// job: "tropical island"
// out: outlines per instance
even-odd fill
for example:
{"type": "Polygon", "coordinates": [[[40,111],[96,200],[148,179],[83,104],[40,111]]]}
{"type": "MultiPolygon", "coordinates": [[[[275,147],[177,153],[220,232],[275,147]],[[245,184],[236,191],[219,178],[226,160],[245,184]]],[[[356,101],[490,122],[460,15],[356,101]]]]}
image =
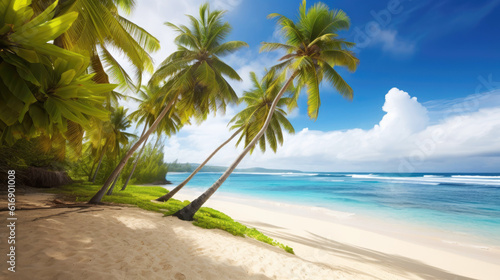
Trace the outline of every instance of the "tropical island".
{"type": "Polygon", "coordinates": [[[493,43],[463,42],[451,52],[441,51],[458,39],[454,27],[472,37],[479,28],[496,26],[490,12],[499,10],[499,3],[459,5],[448,14],[439,16],[441,9],[450,11],[450,2],[439,5],[391,1],[381,8],[372,2],[366,9],[355,3],[308,1],[273,3],[238,1],[188,1],[0,0],[0,166],[1,238],[0,279],[443,279],[497,279],[500,274],[500,183],[498,130],[500,117],[500,84],[495,81],[499,58],[493,43]],[[408,18],[432,27],[440,17],[447,19],[440,34],[415,35],[408,18]],[[472,83],[465,78],[479,61],[489,74],[472,83]],[[424,93],[424,85],[449,85],[448,91],[424,93]],[[470,92],[450,93],[471,83],[475,86],[470,92]],[[389,78],[397,85],[419,95],[419,99],[387,82],[389,78]],[[459,58],[466,67],[460,71],[454,66],[459,58]],[[462,15],[469,10],[466,29],[462,15]],[[440,49],[430,47],[430,41],[438,43],[440,49]],[[363,25],[358,18],[370,19],[363,25]]]}

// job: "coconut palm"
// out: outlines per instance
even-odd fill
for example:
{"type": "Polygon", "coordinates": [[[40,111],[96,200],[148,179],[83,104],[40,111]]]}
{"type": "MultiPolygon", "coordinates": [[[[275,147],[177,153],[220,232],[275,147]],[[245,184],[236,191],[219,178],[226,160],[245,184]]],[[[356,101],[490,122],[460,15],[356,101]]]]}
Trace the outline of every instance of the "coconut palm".
{"type": "MultiPolygon", "coordinates": [[[[158,94],[158,90],[152,91],[150,88],[143,86],[141,91],[139,91],[139,100],[140,104],[138,109],[131,114],[131,118],[137,122],[137,127],[144,122],[144,127],[140,136],[141,137],[143,136],[149,126],[153,123],[155,119],[157,114],[155,105],[159,100],[158,94]]],[[[147,142],[149,138],[149,136],[144,142],[139,152],[135,161],[131,172],[130,173],[121,189],[121,190],[125,190],[127,185],[129,181],[133,175],[147,142]]],[[[118,177],[118,175],[115,179],[115,183],[118,177]]],[[[114,188],[112,185],[110,189],[114,188]]]]}
{"type": "MultiPolygon", "coordinates": [[[[274,71],[270,71],[259,81],[254,71],[249,74],[254,87],[250,91],[246,91],[240,100],[246,104],[246,108],[237,114],[233,118],[229,123],[233,123],[230,129],[236,131],[224,142],[213,151],[184,181],[171,191],[157,199],[157,201],[167,201],[179,191],[203,168],[214,155],[228,143],[241,133],[240,137],[236,144],[239,145],[244,139],[244,147],[248,145],[263,124],[269,111],[269,107],[279,90],[280,81],[278,81],[274,71]]],[[[281,107],[287,106],[293,100],[283,97],[277,106],[277,110],[273,117],[271,124],[267,129],[265,136],[260,139],[259,143],[262,152],[266,151],[266,142],[270,147],[276,153],[278,144],[282,145],[283,141],[282,127],[289,133],[294,133],[293,127],[286,117],[286,112],[281,107]]]]}
{"type": "MultiPolygon", "coordinates": [[[[144,127],[141,136],[145,133],[146,129],[151,126],[158,114],[158,112],[163,109],[157,105],[161,103],[161,92],[159,86],[151,85],[147,86],[143,86],[140,92],[141,100],[138,110],[137,110],[131,114],[131,118],[136,121],[138,125],[144,123],[144,127]]],[[[164,118],[156,131],[157,137],[157,143],[161,136],[163,132],[168,136],[176,133],[185,123],[181,123],[181,118],[178,113],[173,111],[169,118],[164,118]]],[[[131,171],[124,184],[120,190],[125,190],[129,182],[132,177],[139,162],[147,142],[149,138],[147,137],[138,153],[131,171]]]]}
{"type": "MultiPolygon", "coordinates": [[[[54,40],[54,44],[60,47],[90,56],[92,72],[96,75],[92,78],[98,83],[110,83],[108,73],[121,85],[127,85],[134,90],[135,86],[131,77],[112,55],[109,49],[114,49],[125,55],[134,69],[136,78],[140,82],[144,71],[153,71],[152,59],[148,53],[156,51],[160,48],[159,41],[145,30],[120,15],[119,10],[130,12],[135,5],[134,1],[126,0],[71,0],[69,1],[60,1],[57,5],[57,14],[62,15],[67,13],[78,12],[78,16],[69,30],[54,40]]],[[[45,7],[51,4],[54,0],[33,0],[32,6],[36,14],[40,13],[45,7]]],[[[121,95],[113,91],[109,98],[115,99],[121,95]]]]}
{"type": "Polygon", "coordinates": [[[225,12],[220,10],[210,11],[208,4],[200,5],[199,18],[189,16],[191,24],[190,28],[183,25],[177,26],[171,23],[165,23],[174,29],[179,35],[174,39],[179,49],[169,56],[160,66],[151,79],[151,84],[157,84],[164,79],[168,79],[162,87],[163,92],[165,92],[164,107],[151,126],[123,158],[113,172],[106,181],[103,186],[88,203],[99,203],[102,197],[113,180],[123,168],[130,157],[158,126],[174,104],[179,112],[183,112],[185,118],[193,115],[200,120],[206,117],[208,113],[218,110],[224,110],[227,103],[233,103],[237,102],[237,97],[225,77],[236,80],[241,80],[236,71],[222,61],[219,57],[235,51],[248,44],[240,41],[223,42],[231,30],[231,25],[221,20],[225,12]]]}
{"type": "MultiPolygon", "coordinates": [[[[254,72],[249,73],[254,87],[249,91],[245,91],[241,99],[246,105],[246,108],[237,114],[230,122],[234,124],[230,129],[242,129],[243,131],[237,143],[244,142],[244,147],[247,147],[263,126],[268,115],[272,103],[283,84],[283,76],[276,77],[275,71],[269,71],[260,81],[254,72]]],[[[283,108],[292,106],[293,99],[289,97],[281,97],[276,107],[276,110],[272,116],[270,124],[265,133],[259,140],[259,146],[261,151],[265,153],[267,144],[276,154],[278,145],[283,145],[283,129],[292,134],[295,132],[293,127],[286,117],[287,113],[283,108]]],[[[289,92],[293,93],[295,89],[291,87],[289,92]]],[[[249,150],[251,154],[253,149],[249,150]]]]}
{"type": "Polygon", "coordinates": [[[131,126],[131,122],[126,113],[128,109],[124,109],[123,107],[121,107],[112,110],[111,116],[109,121],[104,124],[102,131],[103,131],[102,140],[104,140],[104,144],[100,147],[100,159],[92,180],[92,183],[94,183],[100,168],[103,159],[105,155],[112,158],[116,158],[116,156],[120,154],[120,150],[121,146],[128,144],[130,138],[134,136],[133,134],[125,132],[125,130],[131,126]]]}
{"type": "Polygon", "coordinates": [[[349,49],[354,44],[338,38],[338,32],[349,28],[351,19],[341,10],[331,10],[324,3],[317,3],[308,9],[304,0],[299,9],[299,17],[297,23],[280,14],[270,14],[269,18],[278,18],[278,23],[281,27],[281,33],[287,43],[263,43],[262,50],[267,51],[280,49],[287,53],[280,60],[281,62],[271,69],[278,71],[282,70],[282,75],[289,75],[286,81],[270,106],[269,111],[263,126],[244,150],[215,183],[204,193],[174,215],[184,220],[192,220],[194,215],[199,209],[221,185],[229,176],[245,156],[262,137],[271,123],[272,117],[281,98],[287,89],[296,80],[297,93],[295,99],[296,100],[301,88],[307,88],[308,100],[308,113],[311,119],[317,119],[320,104],[319,85],[324,79],[330,84],[343,96],[351,100],[353,92],[351,88],[335,70],[335,66],[345,67],[352,72],[356,69],[359,61],[349,49]]]}

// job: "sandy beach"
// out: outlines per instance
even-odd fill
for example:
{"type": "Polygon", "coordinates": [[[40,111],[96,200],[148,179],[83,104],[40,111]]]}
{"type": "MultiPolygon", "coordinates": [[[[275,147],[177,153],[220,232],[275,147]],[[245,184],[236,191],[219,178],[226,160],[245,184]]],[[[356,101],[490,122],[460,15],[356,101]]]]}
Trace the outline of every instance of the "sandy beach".
{"type": "MultiPolygon", "coordinates": [[[[280,249],[249,238],[236,237],[222,230],[206,230],[174,218],[132,207],[120,206],[100,206],[88,208],[66,208],[17,211],[18,221],[16,240],[17,263],[15,274],[7,271],[4,264],[0,274],[1,279],[492,279],[496,279],[500,273],[500,265],[494,263],[499,254],[496,248],[475,248],[476,254],[471,249],[455,246],[454,250],[448,250],[445,243],[440,247],[428,245],[418,241],[414,242],[329,221],[288,214],[215,197],[208,205],[224,212],[246,225],[255,227],[270,236],[294,248],[296,255],[289,254],[280,249]]],[[[23,208],[44,207],[51,204],[55,196],[46,194],[28,193],[20,197],[19,204],[23,208]]],[[[2,230],[0,238],[7,239],[6,231],[2,230]]],[[[1,260],[5,265],[6,257],[3,252],[1,260]]],[[[7,219],[5,210],[2,214],[2,220],[7,219]]],[[[178,197],[189,199],[189,195],[178,197]]]]}

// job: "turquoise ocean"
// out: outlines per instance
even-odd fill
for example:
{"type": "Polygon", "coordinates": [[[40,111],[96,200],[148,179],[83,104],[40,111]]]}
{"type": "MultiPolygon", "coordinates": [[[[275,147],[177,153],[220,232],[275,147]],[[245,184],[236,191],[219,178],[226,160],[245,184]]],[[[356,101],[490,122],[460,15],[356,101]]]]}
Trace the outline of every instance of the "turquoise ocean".
{"type": "MultiPolygon", "coordinates": [[[[236,173],[231,175],[218,191],[222,195],[250,199],[269,201],[318,209],[326,209],[338,212],[415,225],[476,238],[495,246],[500,246],[500,174],[484,174],[414,173],[410,174],[392,173],[331,173],[327,172],[281,173],[236,173]]],[[[220,177],[221,173],[201,172],[196,175],[187,186],[185,191],[193,191],[201,193],[220,177]]],[[[190,173],[169,173],[166,178],[174,184],[166,188],[171,188],[184,180],[190,173]]]]}

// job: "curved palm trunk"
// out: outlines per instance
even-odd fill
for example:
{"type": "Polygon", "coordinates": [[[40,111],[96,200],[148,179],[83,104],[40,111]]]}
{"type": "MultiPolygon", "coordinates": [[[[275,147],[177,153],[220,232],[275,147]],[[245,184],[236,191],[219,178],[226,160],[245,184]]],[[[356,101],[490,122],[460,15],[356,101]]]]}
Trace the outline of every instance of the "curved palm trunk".
{"type": "Polygon", "coordinates": [[[205,159],[205,161],[200,164],[184,181],[171,191],[155,200],[160,201],[167,201],[179,191],[197,174],[209,161],[218,151],[228,143],[237,135],[243,130],[243,126],[242,128],[238,129],[232,136],[223,143],[209,155],[209,157],[205,159]]]}
{"type": "MultiPolygon", "coordinates": [[[[146,145],[148,139],[147,137],[143,144],[135,162],[131,172],[130,173],[121,189],[121,191],[125,190],[130,180],[134,173],[141,156],[146,145]]],[[[146,123],[143,130],[141,134],[141,138],[143,136],[147,128],[147,123],[146,123]]]]}
{"type": "Polygon", "coordinates": [[[278,94],[273,101],[265,122],[263,126],[255,137],[237,158],[228,168],[218,180],[206,191],[201,195],[186,206],[177,212],[172,215],[177,216],[179,219],[184,220],[192,221],[195,213],[199,210],[204,203],[211,197],[230,175],[246,155],[259,140],[265,132],[269,125],[277,105],[282,96],[289,86],[290,86],[297,74],[295,71],[289,78],[278,94]]]}
{"type": "Polygon", "coordinates": [[[126,181],[121,189],[122,191],[125,190],[129,182],[133,175],[142,155],[144,149],[146,145],[148,139],[147,137],[143,144],[132,169],[126,181]]]}
{"type": "MultiPolygon", "coordinates": [[[[95,183],[96,178],[99,170],[102,163],[103,158],[105,153],[106,147],[106,145],[103,150],[96,169],[91,182],[94,183],[95,183]]],[[[104,144],[107,145],[107,144],[108,143],[104,144]]]]}
{"type": "Polygon", "coordinates": [[[151,134],[157,127],[162,119],[163,119],[174,103],[177,98],[173,98],[162,111],[156,120],[146,132],[132,147],[125,155],[114,170],[107,179],[100,190],[90,199],[89,204],[98,204],[106,192],[108,188],[112,182],[118,175],[122,169],[123,169],[127,162],[133,154],[140,146],[151,134]]]}
{"type": "Polygon", "coordinates": [[[111,195],[113,192],[113,190],[119,178],[121,172],[120,172],[113,182],[112,186],[109,189],[107,193],[107,195],[111,195]]]}

